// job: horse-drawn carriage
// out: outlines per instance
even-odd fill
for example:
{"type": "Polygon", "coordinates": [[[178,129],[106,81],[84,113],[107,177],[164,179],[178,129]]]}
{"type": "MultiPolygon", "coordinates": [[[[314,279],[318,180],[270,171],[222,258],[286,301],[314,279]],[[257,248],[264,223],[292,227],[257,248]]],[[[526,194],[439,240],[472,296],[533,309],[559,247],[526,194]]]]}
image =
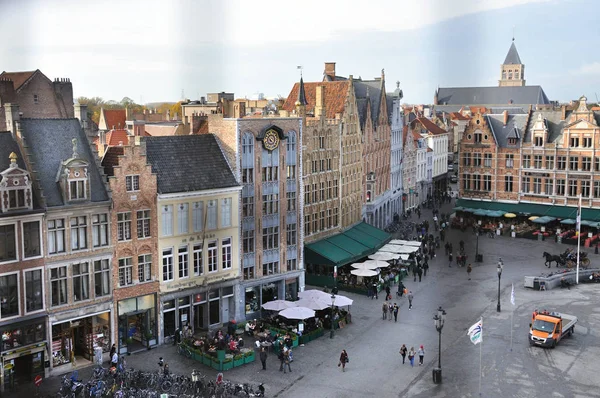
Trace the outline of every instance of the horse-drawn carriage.
{"type": "MultiPolygon", "coordinates": [[[[547,252],[542,253],[545,260],[545,265],[550,268],[552,264],[552,262],[556,262],[557,267],[561,266],[569,268],[573,268],[577,266],[577,252],[572,249],[568,248],[565,252],[559,255],[553,255],[547,252]]],[[[591,261],[587,256],[587,252],[580,251],[579,256],[579,260],[580,264],[584,269],[589,267],[591,261]]]]}

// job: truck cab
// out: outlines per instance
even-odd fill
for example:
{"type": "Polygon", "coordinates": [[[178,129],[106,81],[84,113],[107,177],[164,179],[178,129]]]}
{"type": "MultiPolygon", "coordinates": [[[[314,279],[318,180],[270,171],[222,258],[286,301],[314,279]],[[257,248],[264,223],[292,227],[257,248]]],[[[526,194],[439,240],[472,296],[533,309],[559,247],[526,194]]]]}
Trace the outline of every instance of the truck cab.
{"type": "Polygon", "coordinates": [[[577,318],[573,316],[565,314],[560,314],[556,312],[541,311],[541,312],[534,311],[532,318],[532,324],[530,324],[529,341],[531,345],[538,345],[544,347],[549,347],[554,348],[564,336],[570,336],[574,331],[574,327],[577,321],[577,318]]]}

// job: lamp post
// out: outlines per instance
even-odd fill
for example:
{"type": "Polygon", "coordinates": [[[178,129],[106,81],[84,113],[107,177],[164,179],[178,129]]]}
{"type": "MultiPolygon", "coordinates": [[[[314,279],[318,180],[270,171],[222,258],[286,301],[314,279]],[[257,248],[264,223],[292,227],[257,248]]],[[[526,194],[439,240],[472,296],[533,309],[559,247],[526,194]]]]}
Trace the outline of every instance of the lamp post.
{"type": "Polygon", "coordinates": [[[334,306],[336,297],[335,294],[332,294],[331,298],[332,302],[331,311],[330,323],[331,323],[330,335],[330,339],[333,339],[334,335],[334,306]]]}
{"type": "Polygon", "coordinates": [[[476,252],[475,261],[478,262],[479,262],[479,256],[478,247],[479,239],[480,229],[478,225],[476,228],[475,235],[476,233],[476,252]]]}
{"type": "Polygon", "coordinates": [[[440,306],[438,309],[437,314],[433,316],[434,324],[439,336],[438,353],[438,367],[433,369],[432,376],[433,374],[433,382],[436,384],[440,384],[442,381],[441,356],[441,340],[442,330],[444,325],[446,314],[445,310],[440,306]]]}
{"type": "Polygon", "coordinates": [[[503,267],[503,262],[501,258],[499,258],[498,265],[497,265],[498,285],[498,295],[497,308],[497,312],[501,312],[500,295],[500,286],[501,278],[503,267]]]}

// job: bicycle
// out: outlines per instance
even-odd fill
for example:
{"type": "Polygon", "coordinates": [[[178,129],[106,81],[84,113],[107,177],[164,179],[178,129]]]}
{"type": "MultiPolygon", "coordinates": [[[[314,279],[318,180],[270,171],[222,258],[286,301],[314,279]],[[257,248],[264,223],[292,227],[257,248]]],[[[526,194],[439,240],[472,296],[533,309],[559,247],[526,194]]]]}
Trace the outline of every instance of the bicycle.
{"type": "Polygon", "coordinates": [[[164,339],[164,344],[172,344],[174,339],[174,335],[169,335],[171,336],[165,336],[164,339]]]}
{"type": "Polygon", "coordinates": [[[188,358],[191,358],[192,354],[190,350],[186,345],[182,343],[178,343],[177,346],[177,350],[178,354],[183,355],[188,358]]]}

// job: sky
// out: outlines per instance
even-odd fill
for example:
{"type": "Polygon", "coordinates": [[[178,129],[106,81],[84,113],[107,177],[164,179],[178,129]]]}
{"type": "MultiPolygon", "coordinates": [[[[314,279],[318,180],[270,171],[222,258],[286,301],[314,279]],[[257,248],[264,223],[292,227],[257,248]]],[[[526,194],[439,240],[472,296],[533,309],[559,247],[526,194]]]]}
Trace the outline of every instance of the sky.
{"type": "Polygon", "coordinates": [[[432,103],[436,87],[497,86],[502,63],[510,46],[513,35],[525,70],[526,85],[541,85],[551,100],[568,101],[586,95],[594,103],[600,93],[600,53],[596,49],[600,36],[597,20],[600,2],[596,0],[372,0],[367,2],[355,0],[256,2],[245,0],[104,0],[100,2],[84,0],[0,0],[0,71],[40,70],[51,79],[68,77],[73,84],[75,96],[98,97],[118,101],[126,96],[140,103],[197,99],[209,92],[233,92],[237,98],[255,98],[258,92],[269,98],[288,95],[299,76],[298,66],[302,66],[304,81],[322,81],[324,62],[336,62],[336,74],[371,79],[385,73],[387,92],[394,91],[399,80],[406,103],[432,103]]]}

